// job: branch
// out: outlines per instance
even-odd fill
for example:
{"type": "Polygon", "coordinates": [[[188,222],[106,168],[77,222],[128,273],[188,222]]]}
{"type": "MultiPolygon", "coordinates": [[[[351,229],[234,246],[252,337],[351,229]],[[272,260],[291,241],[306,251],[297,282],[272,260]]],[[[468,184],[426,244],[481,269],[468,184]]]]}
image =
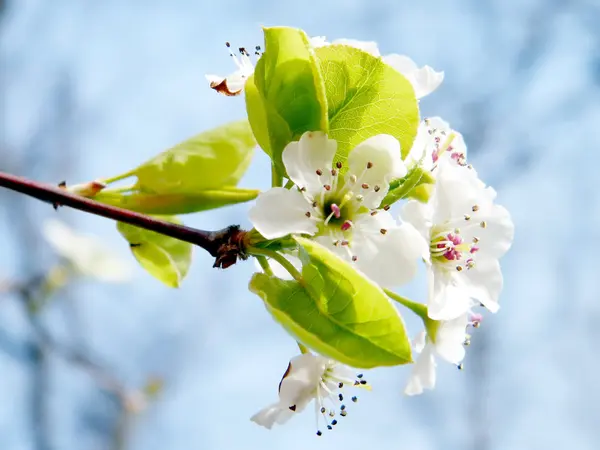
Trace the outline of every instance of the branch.
{"type": "Polygon", "coordinates": [[[234,264],[238,258],[245,259],[244,244],[243,240],[245,232],[235,225],[216,231],[207,231],[176,224],[149,216],[121,208],[104,204],[69,192],[61,188],[6,173],[0,171],[0,186],[30,196],[57,206],[66,206],[103,217],[133,225],[193,244],[202,248],[216,259],[213,267],[226,268],[234,264]]]}

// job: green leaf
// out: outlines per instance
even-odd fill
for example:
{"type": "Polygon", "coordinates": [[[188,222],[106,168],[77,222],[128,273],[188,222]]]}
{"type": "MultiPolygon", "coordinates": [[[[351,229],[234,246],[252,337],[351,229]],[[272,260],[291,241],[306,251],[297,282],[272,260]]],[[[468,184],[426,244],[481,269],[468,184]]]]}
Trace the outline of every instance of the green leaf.
{"type": "Polygon", "coordinates": [[[239,203],[250,201],[256,198],[260,192],[259,190],[230,187],[226,187],[219,189],[203,190],[193,194],[160,194],[148,193],[137,190],[125,194],[109,192],[101,192],[94,197],[95,200],[115,206],[146,214],[170,215],[191,213],[218,208],[239,203]]]}
{"type": "MultiPolygon", "coordinates": [[[[192,250],[191,244],[154,232],[142,229],[122,222],[117,222],[117,229],[130,244],[130,248],[134,256],[143,268],[160,281],[170,287],[179,287],[191,264],[192,250]]],[[[161,219],[176,223],[181,223],[176,217],[162,216],[161,219]]]]}
{"type": "Polygon", "coordinates": [[[256,144],[250,126],[246,120],[230,123],[205,132],[185,141],[147,161],[132,172],[138,179],[136,186],[140,191],[159,194],[183,194],[190,195],[195,194],[199,191],[218,189],[226,186],[231,187],[236,186],[250,164],[254,148],[256,144]]]}
{"type": "Polygon", "coordinates": [[[281,158],[282,151],[289,142],[296,140],[306,131],[327,131],[328,127],[327,105],[325,95],[325,88],[314,53],[309,43],[309,39],[302,30],[286,27],[264,28],[265,42],[265,51],[256,66],[253,76],[248,79],[245,88],[246,105],[249,120],[258,143],[274,162],[281,175],[286,173],[281,158]]]}
{"type": "Polygon", "coordinates": [[[416,135],[419,122],[418,104],[412,85],[405,77],[378,58],[358,49],[343,45],[333,45],[315,49],[320,63],[321,71],[325,83],[329,118],[329,136],[339,142],[335,161],[345,163],[348,153],[357,145],[368,138],[380,134],[389,134],[397,138],[401,144],[402,158],[406,157],[416,135]]]}
{"type": "Polygon", "coordinates": [[[411,347],[400,315],[380,287],[358,272],[348,263],[335,255],[321,245],[307,239],[296,238],[302,247],[301,254],[304,261],[302,273],[303,282],[284,280],[261,273],[254,274],[249,286],[250,290],[261,297],[270,313],[296,339],[317,352],[354,367],[367,368],[398,365],[412,362],[411,347]]]}
{"type": "Polygon", "coordinates": [[[430,171],[426,171],[416,165],[404,178],[392,181],[388,193],[381,203],[381,206],[386,205],[390,205],[402,199],[409,198],[413,198],[426,203],[429,199],[430,191],[435,181],[430,171]]]}

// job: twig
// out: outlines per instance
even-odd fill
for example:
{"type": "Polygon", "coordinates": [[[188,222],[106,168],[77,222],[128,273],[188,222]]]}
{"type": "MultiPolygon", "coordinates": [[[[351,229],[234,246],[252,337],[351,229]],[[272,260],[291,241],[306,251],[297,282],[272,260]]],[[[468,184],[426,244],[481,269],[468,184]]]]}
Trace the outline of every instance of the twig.
{"type": "Polygon", "coordinates": [[[56,206],[66,206],[100,216],[133,225],[199,246],[205,250],[216,259],[214,267],[226,268],[234,264],[238,258],[245,258],[243,238],[245,234],[237,225],[232,226],[216,231],[206,231],[173,223],[121,208],[104,204],[69,192],[58,187],[34,181],[0,171],[0,186],[7,188],[52,204],[56,206]]]}

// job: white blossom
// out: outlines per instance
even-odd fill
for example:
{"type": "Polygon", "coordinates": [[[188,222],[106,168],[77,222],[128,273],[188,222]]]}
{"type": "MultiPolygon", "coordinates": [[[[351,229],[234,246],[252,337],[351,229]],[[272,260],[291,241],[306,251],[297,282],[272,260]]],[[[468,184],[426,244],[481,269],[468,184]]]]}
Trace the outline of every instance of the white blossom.
{"type": "Polygon", "coordinates": [[[355,267],[376,282],[386,286],[400,285],[410,280],[417,271],[416,261],[423,255],[423,241],[417,231],[408,223],[397,223],[385,207],[380,209],[380,203],[388,192],[390,180],[404,176],[406,168],[400,157],[400,144],[393,136],[383,134],[369,138],[353,149],[348,156],[346,174],[341,176],[342,164],[332,162],[336,153],[337,143],[322,132],[306,132],[298,142],[291,142],[283,151],[282,158],[289,177],[295,183],[296,189],[274,188],[259,195],[249,214],[250,220],[258,232],[268,239],[276,239],[291,234],[301,234],[314,236],[315,240],[339,256],[353,263],[355,267]],[[396,269],[399,264],[407,269],[401,272],[396,269]]]}
{"type": "Polygon", "coordinates": [[[406,164],[409,169],[418,163],[425,170],[430,171],[435,176],[438,166],[441,161],[450,160],[459,165],[466,165],[467,149],[463,138],[461,134],[450,127],[448,123],[438,117],[434,117],[424,119],[419,126],[417,134],[410,151],[405,160],[406,164]]]}
{"type": "Polygon", "coordinates": [[[284,424],[293,416],[300,413],[313,401],[316,419],[317,435],[322,435],[321,426],[324,420],[325,427],[330,430],[338,423],[337,417],[343,417],[347,416],[346,401],[357,402],[356,395],[346,400],[343,393],[344,387],[349,386],[371,388],[361,374],[356,375],[350,368],[330,359],[310,353],[305,353],[292,358],[285,373],[279,385],[279,401],[263,409],[251,417],[252,421],[270,430],[275,423],[284,424]]]}
{"type": "Polygon", "coordinates": [[[435,323],[433,336],[423,331],[415,338],[413,345],[416,352],[420,354],[413,366],[405,391],[406,395],[417,395],[422,393],[424,389],[433,389],[436,382],[436,356],[456,365],[462,370],[461,362],[465,355],[465,345],[468,345],[470,336],[466,333],[468,325],[478,327],[482,316],[468,312],[448,321],[440,321],[435,323]]]}
{"type": "Polygon", "coordinates": [[[428,303],[428,312],[431,319],[442,320],[453,319],[464,313],[470,306],[472,299],[479,301],[490,311],[495,312],[499,309],[498,300],[503,284],[503,279],[498,259],[510,248],[514,234],[514,226],[509,213],[504,207],[494,204],[496,192],[483,184],[473,169],[448,162],[440,164],[436,185],[427,204],[412,200],[404,205],[401,216],[418,230],[429,244],[429,252],[425,255],[428,271],[429,288],[428,303]]]}
{"type": "MultiPolygon", "coordinates": [[[[226,45],[230,51],[230,55],[236,67],[236,71],[225,77],[210,74],[206,76],[211,88],[218,92],[227,96],[236,96],[241,94],[247,80],[254,72],[254,64],[247,49],[243,47],[239,47],[237,56],[232,49],[228,41],[226,45]]],[[[255,47],[255,56],[260,56],[260,47],[255,47]]]]}
{"type": "Polygon", "coordinates": [[[133,267],[107,248],[107,246],[94,236],[79,234],[64,223],[55,219],[48,219],[42,225],[42,233],[46,240],[58,254],[70,263],[73,268],[83,275],[93,277],[106,282],[120,283],[129,281],[132,277],[133,267]]]}

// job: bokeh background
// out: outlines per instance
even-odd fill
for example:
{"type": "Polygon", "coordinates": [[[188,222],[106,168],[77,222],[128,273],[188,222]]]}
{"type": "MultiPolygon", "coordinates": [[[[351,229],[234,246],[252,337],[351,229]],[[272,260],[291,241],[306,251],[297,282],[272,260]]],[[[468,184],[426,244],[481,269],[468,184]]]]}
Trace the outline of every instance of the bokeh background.
{"type": "MultiPolygon", "coordinates": [[[[595,449],[600,447],[600,393],[598,349],[600,310],[596,242],[600,223],[597,166],[600,113],[600,5],[597,0],[432,0],[424,2],[392,0],[271,1],[45,0],[0,0],[0,169],[48,182],[79,182],[120,173],[161,151],[201,131],[245,115],[243,99],[222,98],[206,86],[204,73],[229,73],[232,68],[224,43],[250,47],[262,43],[260,25],[289,25],[303,28],[310,34],[378,41],[383,53],[404,53],[447,74],[442,87],[422,101],[422,116],[440,115],[465,135],[471,161],[513,214],[517,233],[512,251],[503,259],[505,286],[500,314],[489,316],[476,332],[462,371],[440,363],[437,390],[412,399],[401,395],[409,368],[370,371],[373,392],[363,395],[343,423],[319,439],[314,434],[314,415],[308,411],[285,426],[266,431],[248,420],[255,411],[276,399],[277,384],[296,346],[245,287],[254,267],[251,261],[223,271],[211,270],[211,258],[196,250],[194,264],[180,290],[167,289],[136,266],[133,281],[120,287],[80,279],[61,292],[39,313],[34,327],[18,295],[0,294],[0,449],[5,450],[129,450],[363,448],[419,450],[440,449],[504,450],[595,449]],[[136,392],[159,378],[165,385],[138,415],[131,415],[115,391],[136,392]],[[52,338],[53,346],[40,339],[39,326],[52,338]],[[69,352],[56,352],[55,346],[69,347],[69,352]]],[[[57,258],[40,236],[39,225],[45,218],[58,216],[78,229],[97,235],[126,260],[134,261],[111,221],[64,209],[55,212],[49,205],[0,189],[0,279],[21,281],[46,271],[57,258]]],[[[246,205],[186,216],[186,224],[214,230],[236,222],[248,227],[246,205]]],[[[259,153],[241,185],[267,188],[268,159],[259,153]]],[[[403,292],[422,299],[422,287],[416,284],[403,292]]]]}

